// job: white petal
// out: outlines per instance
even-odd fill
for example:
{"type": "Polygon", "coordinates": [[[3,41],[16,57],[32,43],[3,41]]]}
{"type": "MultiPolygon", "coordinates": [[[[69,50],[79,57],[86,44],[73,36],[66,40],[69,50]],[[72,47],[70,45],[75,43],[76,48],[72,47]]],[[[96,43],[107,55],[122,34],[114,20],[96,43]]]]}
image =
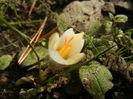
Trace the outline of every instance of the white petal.
{"type": "Polygon", "coordinates": [[[69,55],[70,57],[78,53],[80,53],[83,47],[84,43],[84,39],[82,38],[82,34],[80,32],[79,34],[75,34],[75,36],[73,37],[75,37],[71,42],[70,44],[73,46],[71,47],[69,55]]]}
{"type": "Polygon", "coordinates": [[[50,47],[49,48],[49,54],[50,58],[53,58],[51,59],[60,64],[62,64],[66,63],[66,59],[65,61],[64,58],[61,57],[59,53],[59,52],[54,49],[50,47]]]}
{"type": "Polygon", "coordinates": [[[55,49],[56,43],[58,42],[59,38],[59,34],[57,33],[55,33],[51,35],[49,39],[48,46],[49,47],[51,47],[55,49]]]}
{"type": "Polygon", "coordinates": [[[59,64],[66,65],[72,65],[77,63],[82,60],[82,58],[86,55],[83,53],[79,53],[75,55],[72,57],[71,57],[67,60],[66,60],[59,55],[61,54],[57,53],[59,52],[53,49],[54,48],[49,48],[49,55],[52,59],[53,60],[59,64]]]}
{"type": "Polygon", "coordinates": [[[84,53],[80,53],[81,49],[82,50],[84,43],[84,41],[81,35],[81,33],[77,34],[74,33],[72,28],[64,32],[64,33],[59,39],[59,34],[57,33],[55,33],[52,35],[51,36],[49,39],[48,45],[49,55],[52,59],[53,60],[58,63],[64,65],[70,65],[78,63],[84,56],[85,55],[84,53]],[[74,37],[74,39],[69,43],[73,46],[72,47],[70,50],[70,57],[66,60],[63,58],[62,57],[56,49],[56,48],[64,45],[65,39],[66,38],[69,40],[73,35],[74,37]]]}
{"type": "Polygon", "coordinates": [[[79,53],[77,54],[72,57],[71,57],[67,60],[63,59],[58,52],[51,48],[49,51],[49,54],[52,59],[53,60],[59,64],[66,65],[72,65],[77,63],[82,60],[85,55],[84,53],[79,53]]]}
{"type": "Polygon", "coordinates": [[[63,46],[65,41],[65,37],[66,38],[69,40],[72,36],[76,35],[75,34],[73,30],[73,28],[69,28],[71,29],[66,30],[60,38],[58,45],[59,46],[63,46]]]}
{"type": "Polygon", "coordinates": [[[75,64],[82,60],[85,55],[84,53],[79,53],[77,54],[72,57],[68,59],[65,65],[70,65],[75,64]]]}

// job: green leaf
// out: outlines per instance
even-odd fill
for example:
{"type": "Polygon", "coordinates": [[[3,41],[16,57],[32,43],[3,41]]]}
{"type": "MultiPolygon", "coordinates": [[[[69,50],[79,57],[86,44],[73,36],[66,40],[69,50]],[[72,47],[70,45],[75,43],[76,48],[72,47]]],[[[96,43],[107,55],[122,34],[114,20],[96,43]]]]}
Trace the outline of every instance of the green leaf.
{"type": "MultiPolygon", "coordinates": [[[[22,64],[23,67],[26,67],[34,64],[38,62],[37,58],[34,52],[32,50],[29,55],[27,57],[22,64]]],[[[46,57],[48,54],[48,50],[46,48],[39,46],[35,47],[34,48],[38,55],[40,59],[41,60],[45,58],[46,58],[46,57]]],[[[20,51],[19,56],[22,54],[25,49],[24,47],[21,52],[20,51]]]]}
{"type": "Polygon", "coordinates": [[[5,5],[0,4],[0,15],[3,15],[5,11],[6,8],[5,5]]]}
{"type": "Polygon", "coordinates": [[[112,76],[108,69],[106,67],[95,61],[92,61],[90,65],[88,66],[82,66],[79,70],[80,78],[84,87],[91,95],[94,99],[104,99],[104,96],[107,91],[112,88],[113,85],[112,82],[109,81],[112,80],[112,76]]]}
{"type": "Polygon", "coordinates": [[[6,0],[0,0],[0,4],[5,3],[8,1],[6,0]]]}
{"type": "Polygon", "coordinates": [[[12,57],[9,55],[2,55],[4,56],[0,57],[0,70],[5,70],[9,65],[12,60],[12,57]]]}
{"type": "Polygon", "coordinates": [[[101,27],[101,23],[98,21],[97,21],[92,24],[90,26],[86,34],[90,36],[93,36],[99,34],[99,33],[101,27]]]}
{"type": "Polygon", "coordinates": [[[115,18],[115,22],[120,23],[125,23],[128,19],[129,18],[125,15],[116,15],[115,18]]]}
{"type": "MultiPolygon", "coordinates": [[[[109,51],[110,53],[114,53],[117,49],[118,51],[118,47],[116,43],[114,42],[113,41],[113,37],[109,35],[104,35],[99,38],[93,38],[93,40],[92,40],[94,44],[97,48],[99,51],[104,51],[102,50],[110,47],[113,45],[116,46],[109,51]]],[[[90,46],[89,47],[90,49],[95,55],[96,51],[90,46]]]]}
{"type": "Polygon", "coordinates": [[[19,95],[19,99],[37,99],[37,93],[38,93],[36,88],[31,88],[27,90],[22,88],[21,89],[19,93],[20,97],[19,95]]]}
{"type": "Polygon", "coordinates": [[[66,17],[64,13],[62,13],[61,15],[60,13],[58,20],[57,21],[57,25],[59,25],[61,26],[57,29],[62,33],[69,27],[62,21],[63,19],[66,23],[66,17]]]}
{"type": "Polygon", "coordinates": [[[6,26],[14,31],[15,31],[16,35],[17,35],[23,39],[23,40],[27,41],[28,44],[30,38],[28,38],[30,37],[26,35],[13,26],[10,24],[9,23],[9,22],[5,20],[1,15],[0,18],[0,25],[1,23],[6,25],[6,26]]]}
{"type": "Polygon", "coordinates": [[[33,79],[32,81],[33,77],[31,76],[27,77],[23,77],[19,79],[16,81],[16,85],[19,86],[26,83],[33,83],[33,79]]]}
{"type": "Polygon", "coordinates": [[[133,29],[130,29],[126,31],[125,34],[129,35],[130,39],[131,37],[131,36],[133,33],[133,29]]]}
{"type": "Polygon", "coordinates": [[[110,21],[104,21],[103,23],[104,29],[104,31],[107,35],[108,34],[112,31],[112,22],[110,21]]]}
{"type": "Polygon", "coordinates": [[[109,19],[112,20],[114,19],[114,15],[111,13],[109,13],[109,19]]]}

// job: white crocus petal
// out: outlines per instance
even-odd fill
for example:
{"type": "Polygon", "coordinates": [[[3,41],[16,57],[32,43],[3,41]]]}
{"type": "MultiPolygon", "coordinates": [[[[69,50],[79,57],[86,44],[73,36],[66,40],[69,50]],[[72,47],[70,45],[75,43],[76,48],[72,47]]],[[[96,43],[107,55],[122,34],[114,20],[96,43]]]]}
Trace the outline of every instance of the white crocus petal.
{"type": "Polygon", "coordinates": [[[63,59],[58,52],[59,51],[57,51],[50,47],[49,50],[49,55],[52,59],[53,60],[58,63],[60,64],[64,64],[66,61],[65,59],[64,61],[64,57],[63,59]]]}
{"type": "Polygon", "coordinates": [[[81,59],[82,60],[85,55],[84,53],[79,53],[75,55],[74,56],[69,58],[66,63],[65,65],[70,65],[78,63],[81,59]]]}
{"type": "Polygon", "coordinates": [[[70,65],[78,63],[85,55],[84,53],[79,53],[75,55],[72,57],[71,57],[67,60],[66,60],[60,56],[60,54],[58,52],[51,48],[50,51],[50,53],[49,53],[52,59],[59,64],[68,65],[70,65]]]}
{"type": "Polygon", "coordinates": [[[78,33],[80,34],[76,34],[75,33],[74,38],[71,42],[70,44],[72,45],[71,49],[70,50],[70,54],[69,55],[70,57],[76,54],[76,53],[80,53],[82,49],[84,44],[84,40],[83,37],[84,33],[78,33]]]}
{"type": "Polygon", "coordinates": [[[73,30],[73,28],[69,28],[71,29],[66,30],[60,38],[59,43],[58,41],[58,45],[59,47],[64,45],[65,40],[67,37],[68,41],[72,36],[76,35],[75,34],[73,30]]]}
{"type": "MultiPolygon", "coordinates": [[[[55,33],[51,35],[49,39],[48,46],[49,47],[54,48],[55,50],[56,43],[59,39],[59,34],[57,33],[55,33]]],[[[49,48],[48,47],[48,49],[49,49],[49,48]]]]}
{"type": "Polygon", "coordinates": [[[49,37],[48,48],[50,58],[56,62],[56,63],[64,65],[70,65],[78,63],[85,55],[84,53],[80,53],[81,49],[82,50],[84,43],[83,35],[84,33],[75,34],[72,28],[71,28],[66,31],[64,33],[60,38],[58,33],[56,33],[52,34],[50,38],[49,37]],[[65,39],[67,39],[67,41],[71,39],[73,36],[73,39],[69,42],[69,46],[70,44],[71,46],[70,50],[68,54],[68,58],[65,59],[60,53],[59,50],[59,48],[63,47],[65,42],[65,39]]]}

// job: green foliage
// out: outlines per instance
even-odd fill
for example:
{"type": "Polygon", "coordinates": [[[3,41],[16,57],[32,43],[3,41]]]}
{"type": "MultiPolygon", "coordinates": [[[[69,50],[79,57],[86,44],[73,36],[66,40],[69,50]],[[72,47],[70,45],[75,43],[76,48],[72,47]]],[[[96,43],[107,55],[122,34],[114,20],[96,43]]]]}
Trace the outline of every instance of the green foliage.
{"type": "Polygon", "coordinates": [[[104,21],[102,27],[104,33],[107,34],[111,33],[112,29],[112,24],[114,24],[110,21],[104,21]]]}
{"type": "Polygon", "coordinates": [[[23,77],[16,81],[16,85],[19,86],[26,83],[33,83],[33,79],[32,81],[33,77],[31,76],[27,77],[23,77]]]}
{"type": "Polygon", "coordinates": [[[14,6],[17,7],[15,6],[20,6],[21,4],[21,0],[10,0],[8,6],[9,4],[9,7],[13,10],[14,10],[14,6]]]}
{"type": "Polygon", "coordinates": [[[109,28],[111,29],[110,34],[114,35],[113,36],[113,41],[117,44],[119,48],[117,52],[115,53],[120,56],[124,56],[127,61],[127,63],[130,63],[130,65],[133,61],[132,62],[133,56],[132,58],[133,52],[133,41],[131,37],[133,33],[133,29],[126,30],[125,34],[122,29],[121,31],[120,27],[119,29],[117,26],[118,22],[119,24],[121,23],[125,23],[128,19],[129,18],[125,15],[120,14],[115,16],[113,16],[110,12],[109,14],[110,22],[112,22],[112,26],[109,28]]]}
{"type": "Polygon", "coordinates": [[[22,88],[19,94],[20,94],[20,97],[18,98],[23,99],[36,99],[37,94],[37,90],[34,88],[29,89],[27,90],[22,88]]]}
{"type": "Polygon", "coordinates": [[[114,19],[114,15],[111,13],[109,13],[109,17],[111,21],[112,20],[114,19]]]}
{"type": "Polygon", "coordinates": [[[118,23],[125,23],[128,19],[129,18],[125,15],[116,15],[115,18],[115,22],[118,23]]]}
{"type": "Polygon", "coordinates": [[[129,18],[125,15],[119,14],[115,16],[111,13],[109,13],[109,16],[110,20],[115,22],[116,23],[125,23],[128,19],[129,18]]]}
{"type": "Polygon", "coordinates": [[[9,65],[12,60],[12,57],[9,55],[4,55],[0,57],[0,70],[6,70],[4,69],[8,68],[9,65]]]}
{"type": "Polygon", "coordinates": [[[0,15],[3,15],[4,13],[6,8],[5,5],[1,5],[0,3],[0,15]]]}
{"type": "Polygon", "coordinates": [[[17,35],[24,40],[27,41],[27,44],[29,39],[31,39],[26,35],[13,26],[6,21],[1,15],[0,17],[0,24],[6,24],[8,28],[13,29],[11,30],[15,31],[16,35],[17,35]]]}
{"type": "Polygon", "coordinates": [[[15,41],[15,42],[9,44],[2,47],[0,47],[0,50],[7,48],[13,45],[14,46],[16,47],[18,42],[19,41],[15,41]]]}
{"type": "Polygon", "coordinates": [[[35,1],[33,0],[28,0],[29,1],[27,1],[29,5],[30,3],[30,5],[35,1]]]}
{"type": "Polygon", "coordinates": [[[91,50],[93,50],[96,54],[100,52],[99,51],[93,42],[94,37],[98,35],[99,35],[99,34],[101,30],[101,23],[98,21],[97,21],[92,24],[90,26],[88,30],[85,35],[85,44],[90,48],[91,46],[91,50]]]}
{"type": "Polygon", "coordinates": [[[57,25],[59,25],[61,26],[57,29],[62,33],[69,27],[63,22],[62,21],[63,19],[66,23],[66,17],[64,13],[62,13],[61,15],[60,13],[58,20],[57,21],[57,25]]]}
{"type": "Polygon", "coordinates": [[[113,87],[113,84],[109,81],[112,80],[112,76],[108,69],[106,67],[95,61],[92,61],[90,65],[86,66],[82,66],[79,70],[80,78],[85,89],[91,94],[94,99],[104,99],[104,96],[107,91],[113,87]]]}
{"type": "MultiPolygon", "coordinates": [[[[101,38],[94,38],[93,41],[94,44],[100,52],[104,49],[111,47],[112,45],[114,46],[116,46],[109,51],[111,53],[115,53],[115,52],[118,48],[116,43],[111,40],[112,38],[111,39],[110,35],[104,35],[106,36],[101,36],[101,38]]],[[[96,53],[94,49],[93,51],[93,48],[89,47],[92,49],[93,53],[96,53]]]]}
{"type": "Polygon", "coordinates": [[[87,32],[86,33],[87,35],[92,36],[98,35],[101,29],[101,22],[97,21],[95,22],[89,26],[89,28],[87,32]]]}
{"type": "Polygon", "coordinates": [[[0,0],[0,3],[5,3],[7,1],[5,0],[0,0]]]}
{"type": "MultiPolygon", "coordinates": [[[[38,61],[34,52],[32,50],[29,55],[27,57],[22,64],[23,67],[26,67],[32,65],[38,62],[38,61]]],[[[46,48],[39,46],[38,46],[34,48],[37,53],[39,56],[40,60],[45,59],[46,59],[46,58],[48,54],[48,52],[46,48]]],[[[25,49],[24,47],[21,52],[19,54],[21,55],[25,49]]],[[[44,64],[44,63],[45,62],[41,63],[44,64]]],[[[36,64],[36,65],[37,65],[38,64],[36,64]]]]}
{"type": "MultiPolygon", "coordinates": [[[[106,48],[113,45],[116,45],[116,47],[112,49],[113,50],[109,52],[113,53],[111,52],[115,53],[116,50],[118,50],[120,44],[124,42],[125,42],[124,44],[128,42],[128,41],[131,43],[127,45],[133,45],[131,44],[132,40],[130,39],[129,41],[129,37],[126,37],[126,35],[124,35],[123,31],[118,27],[117,26],[118,23],[125,23],[128,19],[126,15],[118,15],[114,16],[113,14],[109,13],[109,19],[111,20],[106,20],[101,23],[96,22],[92,24],[89,28],[89,30],[86,34],[85,37],[86,43],[89,49],[90,48],[92,50],[95,55],[97,53],[96,48],[99,51],[101,51],[106,48]],[[118,37],[121,35],[122,35],[122,37],[118,37]],[[97,47],[94,48],[94,46],[95,46],[97,47]],[[91,39],[92,43],[90,41],[91,39]],[[92,45],[93,42],[93,46],[92,45]]],[[[127,32],[129,36],[129,33],[131,38],[132,30],[128,31],[127,32]]]]}
{"type": "Polygon", "coordinates": [[[41,44],[43,47],[46,47],[46,38],[43,38],[42,40],[37,43],[41,44]]]}
{"type": "Polygon", "coordinates": [[[130,29],[126,31],[125,34],[129,36],[131,38],[132,33],[133,35],[133,29],[130,29]]]}
{"type": "Polygon", "coordinates": [[[16,7],[21,5],[21,0],[0,0],[0,14],[3,15],[8,8],[9,8],[14,11],[14,14],[18,17],[16,9],[16,7]]]}

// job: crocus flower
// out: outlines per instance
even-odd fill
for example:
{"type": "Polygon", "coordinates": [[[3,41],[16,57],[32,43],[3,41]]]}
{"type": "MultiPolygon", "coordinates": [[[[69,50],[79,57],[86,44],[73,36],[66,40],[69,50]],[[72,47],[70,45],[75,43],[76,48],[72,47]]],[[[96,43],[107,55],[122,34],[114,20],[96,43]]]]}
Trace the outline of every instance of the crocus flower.
{"type": "Polygon", "coordinates": [[[56,62],[57,63],[63,65],[72,65],[78,63],[80,61],[81,61],[85,54],[84,53],[80,53],[82,49],[84,44],[84,40],[83,37],[84,33],[83,32],[76,34],[74,32],[72,28],[71,28],[67,30],[66,30],[60,38],[58,33],[56,33],[52,34],[50,38],[49,37],[48,48],[50,58],[56,62]]]}

